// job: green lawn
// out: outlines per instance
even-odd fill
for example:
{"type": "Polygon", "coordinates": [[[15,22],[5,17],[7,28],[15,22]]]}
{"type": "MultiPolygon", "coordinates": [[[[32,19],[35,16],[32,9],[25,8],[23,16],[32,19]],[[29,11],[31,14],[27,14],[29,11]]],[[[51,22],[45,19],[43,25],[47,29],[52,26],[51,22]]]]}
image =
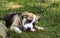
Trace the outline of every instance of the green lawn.
{"type": "Polygon", "coordinates": [[[58,0],[52,1],[54,0],[0,0],[0,17],[3,16],[8,12],[19,12],[28,11],[40,16],[41,18],[41,19],[37,25],[38,25],[45,28],[45,30],[38,30],[35,32],[24,32],[21,34],[16,33],[13,31],[9,31],[8,33],[11,38],[60,38],[60,1],[58,0]],[[12,6],[16,5],[16,7],[15,8],[12,6]]]}

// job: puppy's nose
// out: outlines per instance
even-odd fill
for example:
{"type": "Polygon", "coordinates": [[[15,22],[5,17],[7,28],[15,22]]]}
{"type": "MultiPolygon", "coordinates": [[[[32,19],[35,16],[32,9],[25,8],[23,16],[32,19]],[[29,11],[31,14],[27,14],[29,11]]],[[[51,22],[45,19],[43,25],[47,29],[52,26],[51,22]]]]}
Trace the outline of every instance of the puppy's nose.
{"type": "Polygon", "coordinates": [[[30,30],[32,28],[28,27],[27,30],[30,30]]]}

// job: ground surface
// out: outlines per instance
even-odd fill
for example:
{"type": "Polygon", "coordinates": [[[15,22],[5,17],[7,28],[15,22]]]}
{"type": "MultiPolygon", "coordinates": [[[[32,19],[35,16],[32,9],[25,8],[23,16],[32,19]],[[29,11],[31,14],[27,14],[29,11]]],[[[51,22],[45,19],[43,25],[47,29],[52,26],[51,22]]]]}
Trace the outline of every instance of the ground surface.
{"type": "Polygon", "coordinates": [[[0,0],[0,17],[4,16],[7,12],[19,12],[28,11],[40,16],[41,18],[41,19],[37,25],[38,25],[45,28],[45,30],[39,30],[41,31],[37,30],[36,32],[24,32],[21,34],[16,33],[11,31],[8,32],[10,37],[11,38],[60,38],[60,1],[58,0],[0,0]]]}

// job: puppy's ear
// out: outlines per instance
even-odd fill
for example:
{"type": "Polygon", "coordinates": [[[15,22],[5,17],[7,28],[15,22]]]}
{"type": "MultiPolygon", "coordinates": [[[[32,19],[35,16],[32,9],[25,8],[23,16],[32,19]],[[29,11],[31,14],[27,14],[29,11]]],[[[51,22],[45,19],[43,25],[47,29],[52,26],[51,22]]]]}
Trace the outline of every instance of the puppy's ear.
{"type": "Polygon", "coordinates": [[[40,16],[36,16],[36,20],[37,24],[39,20],[40,22],[40,16]]]}

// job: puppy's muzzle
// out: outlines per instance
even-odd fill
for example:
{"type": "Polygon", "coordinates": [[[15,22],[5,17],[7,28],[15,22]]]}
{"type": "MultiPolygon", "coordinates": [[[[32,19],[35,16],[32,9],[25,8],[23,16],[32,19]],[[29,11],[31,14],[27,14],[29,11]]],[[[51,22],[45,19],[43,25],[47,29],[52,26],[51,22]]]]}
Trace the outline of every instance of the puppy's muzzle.
{"type": "Polygon", "coordinates": [[[28,26],[27,31],[30,31],[32,29],[29,27],[28,26]]]}

